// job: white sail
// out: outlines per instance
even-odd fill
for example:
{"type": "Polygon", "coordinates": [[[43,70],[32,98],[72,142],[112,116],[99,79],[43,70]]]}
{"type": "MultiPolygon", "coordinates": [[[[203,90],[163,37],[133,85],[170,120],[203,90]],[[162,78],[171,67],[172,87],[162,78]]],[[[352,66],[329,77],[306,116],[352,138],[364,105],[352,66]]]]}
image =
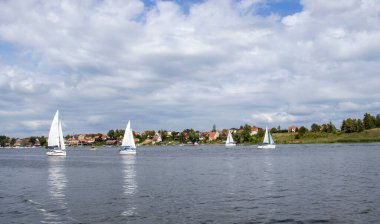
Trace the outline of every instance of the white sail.
{"type": "Polygon", "coordinates": [[[270,144],[270,142],[269,135],[270,135],[268,131],[268,128],[266,128],[265,135],[263,140],[263,144],[270,144]]]}
{"type": "Polygon", "coordinates": [[[59,118],[59,111],[57,110],[54,117],[50,128],[48,140],[48,145],[49,147],[58,146],[59,148],[60,144],[60,139],[59,118]]]}
{"type": "Polygon", "coordinates": [[[133,149],[137,148],[136,147],[134,140],[133,133],[131,127],[130,122],[129,120],[125,130],[124,136],[122,142],[122,146],[125,147],[129,147],[133,149]]]}
{"type": "Polygon", "coordinates": [[[226,142],[226,144],[234,143],[234,142],[231,132],[229,131],[226,142]]]}
{"type": "Polygon", "coordinates": [[[62,123],[60,119],[59,121],[59,130],[60,144],[60,148],[63,150],[67,149],[65,147],[64,141],[62,127],[62,123]]]}
{"type": "Polygon", "coordinates": [[[236,146],[236,144],[235,144],[231,133],[229,130],[228,134],[227,139],[225,143],[225,146],[228,147],[232,146],[236,146]]]}
{"type": "Polygon", "coordinates": [[[268,132],[269,138],[269,144],[275,144],[275,143],[270,133],[271,132],[268,132]]]}
{"type": "Polygon", "coordinates": [[[265,134],[262,144],[263,145],[259,145],[258,148],[263,149],[272,149],[276,148],[275,142],[274,141],[269,131],[268,132],[268,128],[266,126],[265,134]]]}
{"type": "Polygon", "coordinates": [[[66,156],[65,146],[64,141],[62,129],[62,123],[60,119],[59,118],[59,113],[58,109],[54,117],[50,128],[48,140],[48,147],[52,150],[46,153],[49,156],[66,156]]]}

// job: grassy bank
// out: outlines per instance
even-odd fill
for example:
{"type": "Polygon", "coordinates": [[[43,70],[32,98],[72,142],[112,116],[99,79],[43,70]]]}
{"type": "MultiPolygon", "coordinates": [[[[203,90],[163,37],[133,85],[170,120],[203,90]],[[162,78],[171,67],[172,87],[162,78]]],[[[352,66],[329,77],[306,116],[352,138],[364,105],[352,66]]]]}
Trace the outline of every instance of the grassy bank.
{"type": "Polygon", "coordinates": [[[296,133],[290,133],[292,134],[284,133],[276,133],[272,135],[277,144],[298,144],[321,143],[339,143],[339,142],[343,143],[366,142],[380,142],[380,127],[375,129],[365,130],[366,131],[355,133],[326,133],[322,132],[314,133],[312,132],[306,133],[302,136],[296,133]]]}

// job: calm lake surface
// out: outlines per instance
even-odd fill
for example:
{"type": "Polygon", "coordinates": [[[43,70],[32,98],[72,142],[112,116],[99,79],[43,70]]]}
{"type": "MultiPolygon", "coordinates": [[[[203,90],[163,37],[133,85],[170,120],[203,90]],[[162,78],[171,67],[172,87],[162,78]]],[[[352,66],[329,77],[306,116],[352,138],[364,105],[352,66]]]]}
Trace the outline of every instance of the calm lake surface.
{"type": "Polygon", "coordinates": [[[0,223],[380,223],[380,143],[375,143],[362,144],[281,145],[275,150],[259,150],[254,146],[249,147],[245,146],[227,149],[223,146],[148,147],[138,149],[138,155],[119,155],[116,148],[100,148],[93,150],[86,148],[69,149],[66,158],[47,157],[44,149],[0,149],[0,223]]]}

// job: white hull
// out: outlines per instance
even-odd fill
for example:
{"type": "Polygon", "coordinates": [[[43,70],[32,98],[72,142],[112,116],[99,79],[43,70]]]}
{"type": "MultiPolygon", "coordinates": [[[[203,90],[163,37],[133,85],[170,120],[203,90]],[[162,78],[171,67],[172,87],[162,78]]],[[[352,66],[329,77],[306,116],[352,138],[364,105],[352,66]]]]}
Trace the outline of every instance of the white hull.
{"type": "Polygon", "coordinates": [[[266,144],[268,145],[260,145],[259,144],[258,149],[275,149],[276,145],[270,144],[266,144]]]}
{"type": "Polygon", "coordinates": [[[129,149],[131,150],[121,150],[118,152],[122,155],[132,155],[136,154],[136,150],[135,149],[133,150],[129,149]]]}
{"type": "Polygon", "coordinates": [[[229,143],[225,144],[225,147],[234,147],[237,145],[234,143],[229,143]]]}
{"type": "Polygon", "coordinates": [[[66,156],[66,151],[62,150],[51,150],[53,151],[48,151],[46,154],[49,156],[66,156]]]}

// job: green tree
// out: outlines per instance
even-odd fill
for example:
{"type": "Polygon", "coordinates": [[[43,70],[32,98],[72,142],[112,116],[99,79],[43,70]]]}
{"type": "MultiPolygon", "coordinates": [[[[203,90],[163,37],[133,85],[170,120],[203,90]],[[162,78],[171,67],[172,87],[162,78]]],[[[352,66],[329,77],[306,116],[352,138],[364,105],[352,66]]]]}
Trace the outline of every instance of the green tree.
{"type": "Polygon", "coordinates": [[[364,129],[364,124],[361,119],[358,119],[356,123],[356,131],[358,132],[362,132],[364,129]]]}
{"type": "Polygon", "coordinates": [[[300,127],[298,132],[300,136],[302,136],[309,131],[308,130],[306,127],[302,126],[300,127]]]}
{"type": "Polygon", "coordinates": [[[365,130],[366,129],[371,129],[376,127],[375,122],[375,121],[374,117],[369,114],[370,113],[365,113],[364,116],[363,121],[365,130]]]}
{"type": "Polygon", "coordinates": [[[216,132],[216,125],[214,123],[212,130],[212,132],[216,132]]]}
{"type": "Polygon", "coordinates": [[[38,138],[41,146],[46,146],[47,142],[45,137],[43,136],[39,137],[38,138]]]}
{"type": "Polygon", "coordinates": [[[343,119],[342,122],[341,127],[341,131],[345,131],[346,125],[346,119],[343,119]]]}
{"type": "Polygon", "coordinates": [[[15,142],[16,144],[16,139],[14,138],[12,138],[10,143],[12,147],[13,145],[14,147],[15,142]]]}
{"type": "Polygon", "coordinates": [[[169,136],[167,131],[165,130],[161,130],[163,129],[159,130],[158,132],[161,136],[162,141],[165,141],[169,139],[169,136]]]}
{"type": "Polygon", "coordinates": [[[5,146],[7,142],[7,137],[3,135],[1,136],[0,137],[0,145],[1,147],[5,147],[5,146]]]}
{"type": "Polygon", "coordinates": [[[124,136],[125,130],[120,129],[116,129],[114,133],[115,133],[114,136],[115,134],[115,139],[120,139],[124,136]]]}
{"type": "Polygon", "coordinates": [[[243,143],[243,139],[241,134],[238,132],[236,133],[235,133],[233,137],[235,142],[238,143],[243,143]]]}
{"type": "Polygon", "coordinates": [[[327,130],[325,130],[329,133],[334,133],[336,130],[336,128],[334,124],[332,124],[331,120],[327,125],[327,130]]]}
{"type": "Polygon", "coordinates": [[[115,135],[115,131],[113,130],[109,130],[107,134],[107,136],[111,139],[116,139],[115,135]]]}
{"type": "Polygon", "coordinates": [[[311,131],[314,132],[319,132],[320,130],[320,126],[318,124],[314,123],[311,125],[311,131]]]}
{"type": "Polygon", "coordinates": [[[265,129],[259,128],[258,131],[257,136],[256,134],[257,138],[263,138],[265,134],[265,129]]]}
{"type": "Polygon", "coordinates": [[[380,128],[380,114],[377,114],[375,120],[375,124],[377,128],[380,128]]]}
{"type": "Polygon", "coordinates": [[[36,141],[37,138],[33,136],[32,135],[29,139],[29,142],[33,145],[35,145],[36,141]]]}
{"type": "Polygon", "coordinates": [[[243,142],[250,142],[251,138],[251,126],[247,124],[245,124],[242,131],[241,135],[242,135],[243,142]]]}
{"type": "Polygon", "coordinates": [[[343,120],[342,125],[342,131],[347,132],[345,133],[350,133],[357,132],[357,121],[358,120],[349,118],[345,120],[343,120]]]}
{"type": "Polygon", "coordinates": [[[199,132],[197,132],[192,129],[190,129],[188,135],[189,133],[189,139],[193,144],[198,141],[199,141],[199,132]]]}
{"type": "Polygon", "coordinates": [[[172,131],[171,134],[172,141],[173,140],[175,140],[178,133],[176,131],[172,131]]]}
{"type": "Polygon", "coordinates": [[[143,139],[151,138],[157,133],[153,130],[147,130],[145,131],[144,131],[142,135],[143,139]]]}
{"type": "Polygon", "coordinates": [[[185,143],[186,141],[186,135],[187,133],[183,131],[182,131],[179,136],[179,139],[181,143],[185,143]]]}

